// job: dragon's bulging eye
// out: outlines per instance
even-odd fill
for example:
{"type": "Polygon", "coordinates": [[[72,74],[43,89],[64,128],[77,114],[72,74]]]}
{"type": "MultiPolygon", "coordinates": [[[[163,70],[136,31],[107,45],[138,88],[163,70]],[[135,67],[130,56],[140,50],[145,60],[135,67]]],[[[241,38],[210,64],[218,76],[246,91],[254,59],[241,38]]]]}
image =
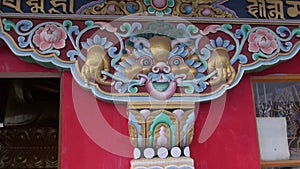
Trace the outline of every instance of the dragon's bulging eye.
{"type": "Polygon", "coordinates": [[[139,63],[143,66],[152,66],[152,59],[151,58],[147,56],[144,56],[139,59],[139,63]]]}
{"type": "Polygon", "coordinates": [[[143,65],[145,66],[149,66],[150,65],[150,61],[148,59],[144,59],[146,60],[143,60],[143,65]]]}
{"type": "Polygon", "coordinates": [[[184,61],[182,57],[178,56],[173,56],[175,57],[171,58],[169,63],[174,66],[177,66],[183,63],[184,63],[184,61]]]}
{"type": "Polygon", "coordinates": [[[173,65],[179,65],[180,64],[180,60],[178,59],[174,59],[173,61],[173,65]]]}

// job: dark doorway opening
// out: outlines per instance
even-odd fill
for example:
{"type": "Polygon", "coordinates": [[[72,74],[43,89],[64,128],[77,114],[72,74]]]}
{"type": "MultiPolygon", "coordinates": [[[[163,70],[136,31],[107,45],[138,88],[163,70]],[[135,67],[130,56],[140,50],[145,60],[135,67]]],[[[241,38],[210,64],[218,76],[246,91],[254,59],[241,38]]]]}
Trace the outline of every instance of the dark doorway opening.
{"type": "Polygon", "coordinates": [[[0,169],[30,168],[32,169],[43,168],[54,169],[58,168],[59,127],[60,105],[60,78],[0,78],[0,169]]]}

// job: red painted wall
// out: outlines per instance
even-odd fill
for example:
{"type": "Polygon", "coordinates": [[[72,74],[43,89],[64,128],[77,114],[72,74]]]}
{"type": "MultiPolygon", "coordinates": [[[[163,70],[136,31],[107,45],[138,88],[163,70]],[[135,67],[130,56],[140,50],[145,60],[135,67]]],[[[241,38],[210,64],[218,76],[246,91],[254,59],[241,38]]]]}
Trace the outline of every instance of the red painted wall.
{"type": "MultiPolygon", "coordinates": [[[[73,81],[71,74],[67,72],[63,74],[63,80],[62,117],[63,121],[62,128],[62,169],[114,169],[129,168],[130,159],[124,157],[124,152],[127,157],[133,148],[130,145],[127,131],[127,119],[120,115],[118,111],[113,104],[100,101],[93,96],[90,92],[83,90],[73,81]],[[110,152],[118,153],[123,154],[123,156],[119,156],[110,152]],[[90,138],[89,135],[92,136],[96,135],[96,139],[95,137],[90,138]],[[84,129],[81,124],[85,127],[84,129]]],[[[120,105],[119,109],[126,113],[126,105],[120,105]]]]}
{"type": "Polygon", "coordinates": [[[192,156],[195,160],[196,166],[195,164],[196,169],[254,169],[259,168],[259,155],[254,108],[251,86],[251,79],[249,75],[246,75],[240,83],[236,87],[229,91],[225,95],[218,99],[207,103],[201,103],[199,109],[199,116],[198,116],[195,128],[195,136],[194,141],[191,147],[192,149],[192,156]],[[218,125],[216,129],[206,141],[202,143],[198,141],[201,136],[209,131],[209,128],[215,126],[214,122],[218,125]],[[208,121],[206,120],[208,116],[212,116],[212,121],[208,121]],[[203,123],[207,122],[207,126],[203,127],[203,123]],[[222,109],[222,104],[224,104],[224,109],[222,109]],[[216,110],[212,110],[216,106],[216,110]]]}
{"type": "MultiPolygon", "coordinates": [[[[130,152],[132,151],[127,135],[127,120],[123,114],[126,110],[126,105],[116,105],[95,99],[92,94],[80,88],[72,79],[71,74],[66,72],[63,76],[63,95],[62,110],[63,114],[62,143],[62,169],[80,169],[84,168],[95,169],[130,169],[130,158],[124,157],[125,151],[130,152]],[[96,116],[91,112],[98,112],[102,114],[104,120],[95,120],[96,116]],[[88,135],[94,135],[89,132],[97,133],[101,138],[91,139],[88,135]],[[80,123],[84,125],[91,125],[91,132],[83,128],[80,123]],[[105,125],[98,124],[104,121],[110,126],[106,128],[109,132],[103,130],[105,125]],[[103,140],[110,142],[112,147],[105,145],[101,145],[103,140]],[[86,113],[86,119],[82,119],[84,115],[79,114],[86,113]],[[115,136],[120,133],[124,136],[115,136]],[[118,138],[118,143],[113,140],[118,138]],[[108,152],[112,150],[115,154],[108,152]],[[97,108],[93,102],[97,103],[97,108]]],[[[221,98],[210,102],[200,104],[199,111],[195,127],[195,134],[193,142],[191,146],[191,155],[195,162],[195,169],[252,169],[259,168],[259,158],[257,136],[253,103],[252,99],[251,82],[250,76],[247,74],[238,86],[231,90],[221,98]],[[216,129],[205,142],[204,140],[213,128],[216,127],[216,129]],[[211,121],[207,121],[208,115],[211,115],[211,121]],[[202,129],[206,122],[204,132],[202,129]]]]}
{"type": "Polygon", "coordinates": [[[11,51],[11,50],[6,47],[2,46],[4,47],[0,47],[0,72],[4,77],[6,73],[8,76],[9,74],[17,72],[24,73],[35,72],[41,72],[45,73],[48,72],[57,73],[59,72],[55,69],[51,69],[43,67],[37,64],[31,63],[27,63],[23,61],[14,55],[11,51]]]}
{"type": "MultiPolygon", "coordinates": [[[[127,120],[123,113],[126,111],[126,105],[117,105],[96,100],[92,94],[81,89],[72,79],[70,73],[66,72],[63,76],[63,95],[62,110],[63,114],[62,157],[62,169],[80,169],[84,168],[95,169],[130,169],[130,158],[123,156],[129,156],[133,149],[130,145],[128,136],[127,124],[127,120]],[[90,138],[91,132],[97,133],[102,138],[90,138]],[[111,143],[111,147],[103,144],[103,139],[111,143]],[[98,123],[103,123],[103,121],[109,125],[108,127],[98,123]],[[92,125],[89,127],[82,127],[80,123],[84,125],[92,125]],[[94,120],[101,116],[105,119],[94,120]],[[91,112],[97,112],[99,117],[93,113],[91,112]],[[106,128],[107,132],[102,128],[106,128]],[[114,139],[118,140],[116,143],[114,139]],[[86,115],[86,118],[82,113],[86,115]]],[[[231,90],[224,96],[211,102],[203,103],[199,105],[199,110],[195,127],[195,134],[193,142],[191,146],[191,155],[195,162],[195,169],[254,169],[259,168],[259,154],[253,101],[252,97],[251,80],[250,75],[246,75],[237,87],[231,90]]]]}

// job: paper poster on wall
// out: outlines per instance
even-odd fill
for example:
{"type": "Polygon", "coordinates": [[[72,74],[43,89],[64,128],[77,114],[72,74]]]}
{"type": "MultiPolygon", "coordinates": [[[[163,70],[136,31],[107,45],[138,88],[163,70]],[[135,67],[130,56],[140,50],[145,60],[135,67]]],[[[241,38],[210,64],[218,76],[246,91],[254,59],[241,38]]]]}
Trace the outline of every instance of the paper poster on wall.
{"type": "Polygon", "coordinates": [[[259,140],[260,152],[261,156],[261,160],[267,161],[276,160],[289,160],[290,158],[290,154],[288,145],[287,130],[286,118],[282,117],[271,118],[269,117],[263,118],[265,117],[258,117],[257,119],[257,123],[259,140]]]}

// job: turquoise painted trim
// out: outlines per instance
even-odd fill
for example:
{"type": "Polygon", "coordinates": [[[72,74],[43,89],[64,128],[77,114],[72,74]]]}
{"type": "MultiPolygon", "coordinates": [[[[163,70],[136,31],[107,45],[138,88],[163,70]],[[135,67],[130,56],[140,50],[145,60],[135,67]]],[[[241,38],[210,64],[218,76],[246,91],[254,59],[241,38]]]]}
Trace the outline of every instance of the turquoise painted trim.
{"type": "Polygon", "coordinates": [[[153,120],[153,122],[151,126],[150,127],[151,135],[149,137],[149,141],[148,146],[153,147],[154,137],[154,131],[157,125],[162,124],[160,123],[167,124],[170,129],[171,139],[171,145],[172,147],[176,145],[176,141],[175,131],[176,125],[173,124],[172,121],[168,115],[163,112],[162,112],[156,116],[153,120]]]}

